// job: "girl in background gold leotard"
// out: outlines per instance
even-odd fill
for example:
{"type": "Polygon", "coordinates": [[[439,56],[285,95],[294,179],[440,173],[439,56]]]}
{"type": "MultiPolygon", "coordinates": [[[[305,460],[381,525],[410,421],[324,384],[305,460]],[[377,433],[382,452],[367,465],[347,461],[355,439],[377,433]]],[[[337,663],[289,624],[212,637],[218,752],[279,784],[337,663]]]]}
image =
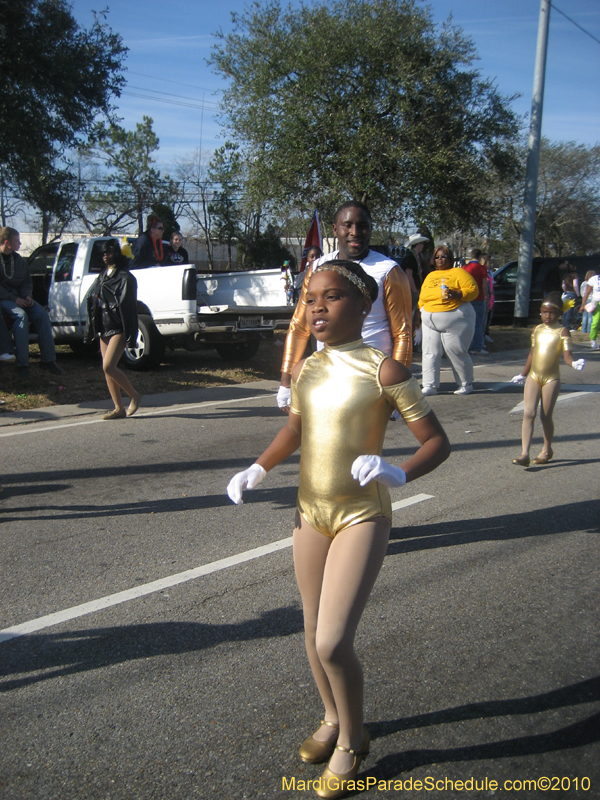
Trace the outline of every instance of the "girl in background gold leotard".
{"type": "Polygon", "coordinates": [[[512,462],[520,466],[528,467],[530,463],[529,454],[538,404],[542,400],[540,414],[544,441],[542,451],[532,462],[537,465],[547,463],[554,456],[551,445],[554,433],[553,412],[560,390],[560,357],[563,352],[566,364],[578,370],[583,369],[585,360],[573,361],[571,350],[571,337],[568,329],[563,327],[559,321],[562,305],[560,293],[554,293],[545,297],[541,310],[542,324],[537,326],[532,333],[532,347],[523,372],[512,379],[514,383],[525,383],[524,394],[524,413],[522,429],[522,454],[512,462]]]}
{"type": "Polygon", "coordinates": [[[450,455],[449,443],[444,432],[407,368],[361,342],[362,322],[377,294],[377,283],[354,261],[327,261],[311,276],[307,296],[307,319],[314,337],[327,346],[294,367],[292,402],[287,424],[254,464],[231,479],[227,492],[234,503],[242,502],[242,491],[256,486],[271,469],[294,452],[302,442],[298,504],[294,534],[294,565],[303,605],[307,656],[324,706],[323,723],[300,747],[300,757],[307,763],[317,763],[332,758],[315,789],[321,798],[337,798],[346,793],[348,781],[353,780],[369,747],[369,737],[363,725],[363,676],[353,645],[355,632],[386,553],[391,521],[391,504],[387,487],[398,487],[431,471],[450,455]],[[381,457],[386,425],[392,409],[397,407],[421,447],[398,468],[387,463],[381,457]]]}

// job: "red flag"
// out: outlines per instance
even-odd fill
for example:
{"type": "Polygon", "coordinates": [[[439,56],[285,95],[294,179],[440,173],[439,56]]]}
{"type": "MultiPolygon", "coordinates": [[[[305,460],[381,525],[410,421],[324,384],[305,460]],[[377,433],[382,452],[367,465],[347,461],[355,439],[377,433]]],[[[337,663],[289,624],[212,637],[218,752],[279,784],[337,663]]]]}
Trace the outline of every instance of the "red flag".
{"type": "Polygon", "coordinates": [[[303,250],[301,263],[299,272],[303,272],[306,268],[307,260],[307,253],[311,246],[318,246],[322,253],[322,240],[318,215],[318,211],[315,210],[307,236],[305,241],[305,245],[303,250]]]}

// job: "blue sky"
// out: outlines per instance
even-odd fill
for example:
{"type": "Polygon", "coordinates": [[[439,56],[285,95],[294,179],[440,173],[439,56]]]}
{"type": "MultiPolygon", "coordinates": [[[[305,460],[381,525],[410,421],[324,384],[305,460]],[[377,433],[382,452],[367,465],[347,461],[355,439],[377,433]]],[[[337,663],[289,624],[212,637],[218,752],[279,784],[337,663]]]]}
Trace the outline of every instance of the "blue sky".
{"type": "MultiPolygon", "coordinates": [[[[192,153],[199,145],[210,151],[224,143],[225,135],[217,121],[217,105],[223,84],[206,64],[214,39],[212,35],[219,28],[226,32],[231,28],[231,11],[241,12],[246,4],[240,0],[226,0],[220,3],[184,0],[145,0],[143,4],[109,1],[108,23],[122,36],[129,51],[126,61],[127,86],[118,102],[118,112],[125,128],[132,129],[144,114],[153,118],[155,130],[160,140],[159,162],[162,168],[170,169],[178,157],[192,153]]],[[[504,95],[520,94],[513,107],[519,115],[530,112],[540,0],[432,0],[429,4],[435,23],[442,23],[451,14],[455,25],[474,41],[480,60],[477,65],[483,76],[493,78],[504,95]]],[[[552,140],[573,141],[588,145],[600,142],[600,45],[553,9],[551,13],[542,134],[552,140]]],[[[600,41],[600,0],[556,0],[556,6],[600,41]]],[[[92,9],[104,8],[106,4],[97,0],[75,0],[72,11],[81,25],[89,26],[92,21],[92,9]]]]}

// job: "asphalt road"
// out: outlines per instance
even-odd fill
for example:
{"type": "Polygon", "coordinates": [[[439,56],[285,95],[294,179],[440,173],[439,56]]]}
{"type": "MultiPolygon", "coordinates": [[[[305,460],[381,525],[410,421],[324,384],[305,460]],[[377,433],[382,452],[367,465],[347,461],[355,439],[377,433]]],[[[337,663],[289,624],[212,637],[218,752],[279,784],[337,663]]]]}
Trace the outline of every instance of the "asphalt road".
{"type": "MultiPolygon", "coordinates": [[[[0,798],[68,800],[315,797],[299,782],[317,779],[323,768],[300,763],[297,746],[317,725],[322,713],[304,654],[300,606],[289,545],[297,479],[297,455],[272,472],[241,508],[230,505],[224,490],[230,475],[250,464],[283,423],[274,401],[275,383],[212,389],[186,396],[154,398],[132,419],[101,423],[92,408],[53,409],[27,418],[2,418],[0,618],[0,798]]],[[[359,796],[366,798],[555,797],[600,798],[600,652],[598,631],[600,355],[581,345],[575,351],[589,360],[583,374],[563,367],[564,391],[555,410],[555,458],[548,466],[523,470],[510,462],[520,452],[521,390],[506,383],[524,364],[523,355],[481,358],[476,368],[477,392],[465,398],[443,393],[430,399],[452,442],[453,456],[433,474],[391,493],[396,509],[388,555],[359,629],[357,645],[366,673],[366,718],[373,745],[360,777],[379,782],[359,796]]],[[[415,447],[403,423],[389,425],[384,456],[400,460],[415,447]]],[[[532,455],[541,439],[538,422],[532,455]]]]}

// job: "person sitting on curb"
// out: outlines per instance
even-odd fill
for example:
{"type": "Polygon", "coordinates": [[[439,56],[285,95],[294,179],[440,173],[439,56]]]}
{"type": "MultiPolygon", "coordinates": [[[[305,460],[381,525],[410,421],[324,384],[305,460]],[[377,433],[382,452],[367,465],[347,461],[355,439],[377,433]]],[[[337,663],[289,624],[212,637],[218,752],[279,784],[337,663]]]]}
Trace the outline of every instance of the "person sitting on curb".
{"type": "Polygon", "coordinates": [[[2,227],[0,231],[0,309],[13,321],[12,328],[16,351],[17,369],[21,377],[29,379],[29,323],[33,323],[37,334],[41,357],[40,367],[55,375],[62,375],[64,371],[57,366],[55,348],[51,325],[47,311],[32,298],[32,282],[27,262],[18,254],[21,244],[19,232],[12,227],[2,227]]]}
{"type": "Polygon", "coordinates": [[[0,363],[7,363],[14,362],[16,359],[13,350],[12,341],[3,316],[0,311],[0,363]]]}

